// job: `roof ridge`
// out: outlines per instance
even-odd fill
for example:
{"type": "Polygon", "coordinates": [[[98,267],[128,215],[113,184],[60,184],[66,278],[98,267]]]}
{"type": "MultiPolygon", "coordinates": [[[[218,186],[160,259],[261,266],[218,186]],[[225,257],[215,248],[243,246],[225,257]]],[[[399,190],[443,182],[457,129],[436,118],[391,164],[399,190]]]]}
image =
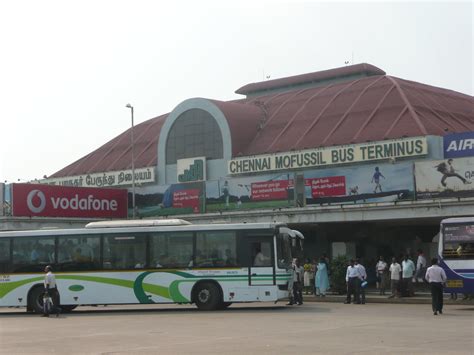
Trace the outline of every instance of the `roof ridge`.
{"type": "Polygon", "coordinates": [[[428,134],[425,126],[422,124],[418,115],[414,109],[411,103],[407,98],[405,94],[401,88],[398,82],[392,77],[388,75],[385,76],[393,83],[394,83],[395,87],[399,93],[402,99],[416,123],[424,135],[428,134]]]}

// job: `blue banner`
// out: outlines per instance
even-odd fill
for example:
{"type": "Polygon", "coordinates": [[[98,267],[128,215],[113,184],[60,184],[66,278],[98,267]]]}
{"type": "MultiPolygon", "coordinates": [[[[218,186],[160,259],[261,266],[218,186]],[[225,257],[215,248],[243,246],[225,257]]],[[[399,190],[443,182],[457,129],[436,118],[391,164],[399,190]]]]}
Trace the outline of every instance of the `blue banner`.
{"type": "Polygon", "coordinates": [[[467,157],[474,156],[474,132],[464,132],[460,133],[450,134],[443,137],[444,141],[444,157],[448,158],[467,157]]]}

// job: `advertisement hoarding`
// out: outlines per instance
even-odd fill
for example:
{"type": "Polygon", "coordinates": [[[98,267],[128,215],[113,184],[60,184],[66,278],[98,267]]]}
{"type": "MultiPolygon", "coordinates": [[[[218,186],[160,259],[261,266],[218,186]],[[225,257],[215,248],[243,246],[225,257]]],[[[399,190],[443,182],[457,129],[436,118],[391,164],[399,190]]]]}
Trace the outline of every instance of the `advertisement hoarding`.
{"type": "Polygon", "coordinates": [[[413,163],[408,163],[385,164],[375,164],[350,167],[341,167],[329,169],[312,170],[304,172],[306,205],[328,203],[326,204],[377,202],[384,202],[414,199],[414,190],[413,163]]]}
{"type": "Polygon", "coordinates": [[[293,174],[277,174],[272,174],[234,178],[223,178],[219,180],[211,181],[206,181],[206,212],[212,212],[226,210],[249,209],[260,209],[277,208],[290,206],[294,206],[294,199],[293,174]]]}
{"type": "Polygon", "coordinates": [[[12,184],[12,216],[39,217],[105,218],[127,218],[128,198],[127,189],[106,189],[54,186],[38,184],[12,184]]]}
{"type": "Polygon", "coordinates": [[[457,159],[451,159],[420,162],[415,162],[415,172],[417,199],[447,198],[458,197],[470,197],[474,196],[474,184],[472,183],[474,179],[474,158],[461,158],[457,159]]]}

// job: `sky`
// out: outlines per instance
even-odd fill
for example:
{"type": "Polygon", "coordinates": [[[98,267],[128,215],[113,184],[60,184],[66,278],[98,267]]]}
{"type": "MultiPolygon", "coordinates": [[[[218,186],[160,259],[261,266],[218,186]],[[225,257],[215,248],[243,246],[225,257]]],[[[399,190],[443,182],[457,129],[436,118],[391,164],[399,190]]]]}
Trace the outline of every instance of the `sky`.
{"type": "Polygon", "coordinates": [[[384,70],[389,75],[474,95],[473,64],[473,5],[472,1],[412,2],[263,1],[142,1],[104,0],[98,1],[0,0],[0,105],[1,129],[0,182],[23,182],[48,176],[86,155],[129,128],[131,124],[130,110],[125,107],[128,102],[134,107],[135,124],[169,112],[181,102],[194,97],[229,100],[243,97],[233,92],[245,84],[334,68],[350,63],[370,63],[384,70]]]}

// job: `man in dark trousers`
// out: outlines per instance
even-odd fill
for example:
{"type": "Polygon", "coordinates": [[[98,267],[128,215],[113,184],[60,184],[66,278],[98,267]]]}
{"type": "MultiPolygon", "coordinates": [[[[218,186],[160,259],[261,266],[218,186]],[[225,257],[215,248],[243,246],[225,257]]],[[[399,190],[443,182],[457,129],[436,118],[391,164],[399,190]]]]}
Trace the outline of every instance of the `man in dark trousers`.
{"type": "Polygon", "coordinates": [[[45,276],[44,285],[45,289],[45,293],[48,294],[51,298],[53,305],[49,308],[45,308],[48,310],[42,315],[45,317],[49,317],[50,312],[55,312],[58,318],[60,311],[60,296],[57,287],[55,276],[52,271],[52,267],[48,265],[44,270],[46,274],[45,276]]]}
{"type": "Polygon", "coordinates": [[[447,279],[445,272],[442,268],[438,266],[438,261],[436,257],[431,260],[432,266],[428,268],[426,273],[425,278],[431,287],[432,303],[432,308],[434,315],[442,314],[443,304],[443,285],[447,279]]]}
{"type": "Polygon", "coordinates": [[[347,298],[345,302],[347,304],[351,304],[351,295],[354,294],[354,303],[360,304],[359,293],[360,279],[361,281],[362,276],[359,268],[355,266],[355,263],[353,259],[351,259],[350,264],[347,268],[346,274],[347,292],[347,298]]]}
{"type": "Polygon", "coordinates": [[[302,305],[303,303],[303,298],[302,294],[303,282],[304,268],[300,265],[300,261],[297,259],[295,259],[295,262],[293,274],[293,294],[294,302],[298,304],[298,305],[302,305]]]}

